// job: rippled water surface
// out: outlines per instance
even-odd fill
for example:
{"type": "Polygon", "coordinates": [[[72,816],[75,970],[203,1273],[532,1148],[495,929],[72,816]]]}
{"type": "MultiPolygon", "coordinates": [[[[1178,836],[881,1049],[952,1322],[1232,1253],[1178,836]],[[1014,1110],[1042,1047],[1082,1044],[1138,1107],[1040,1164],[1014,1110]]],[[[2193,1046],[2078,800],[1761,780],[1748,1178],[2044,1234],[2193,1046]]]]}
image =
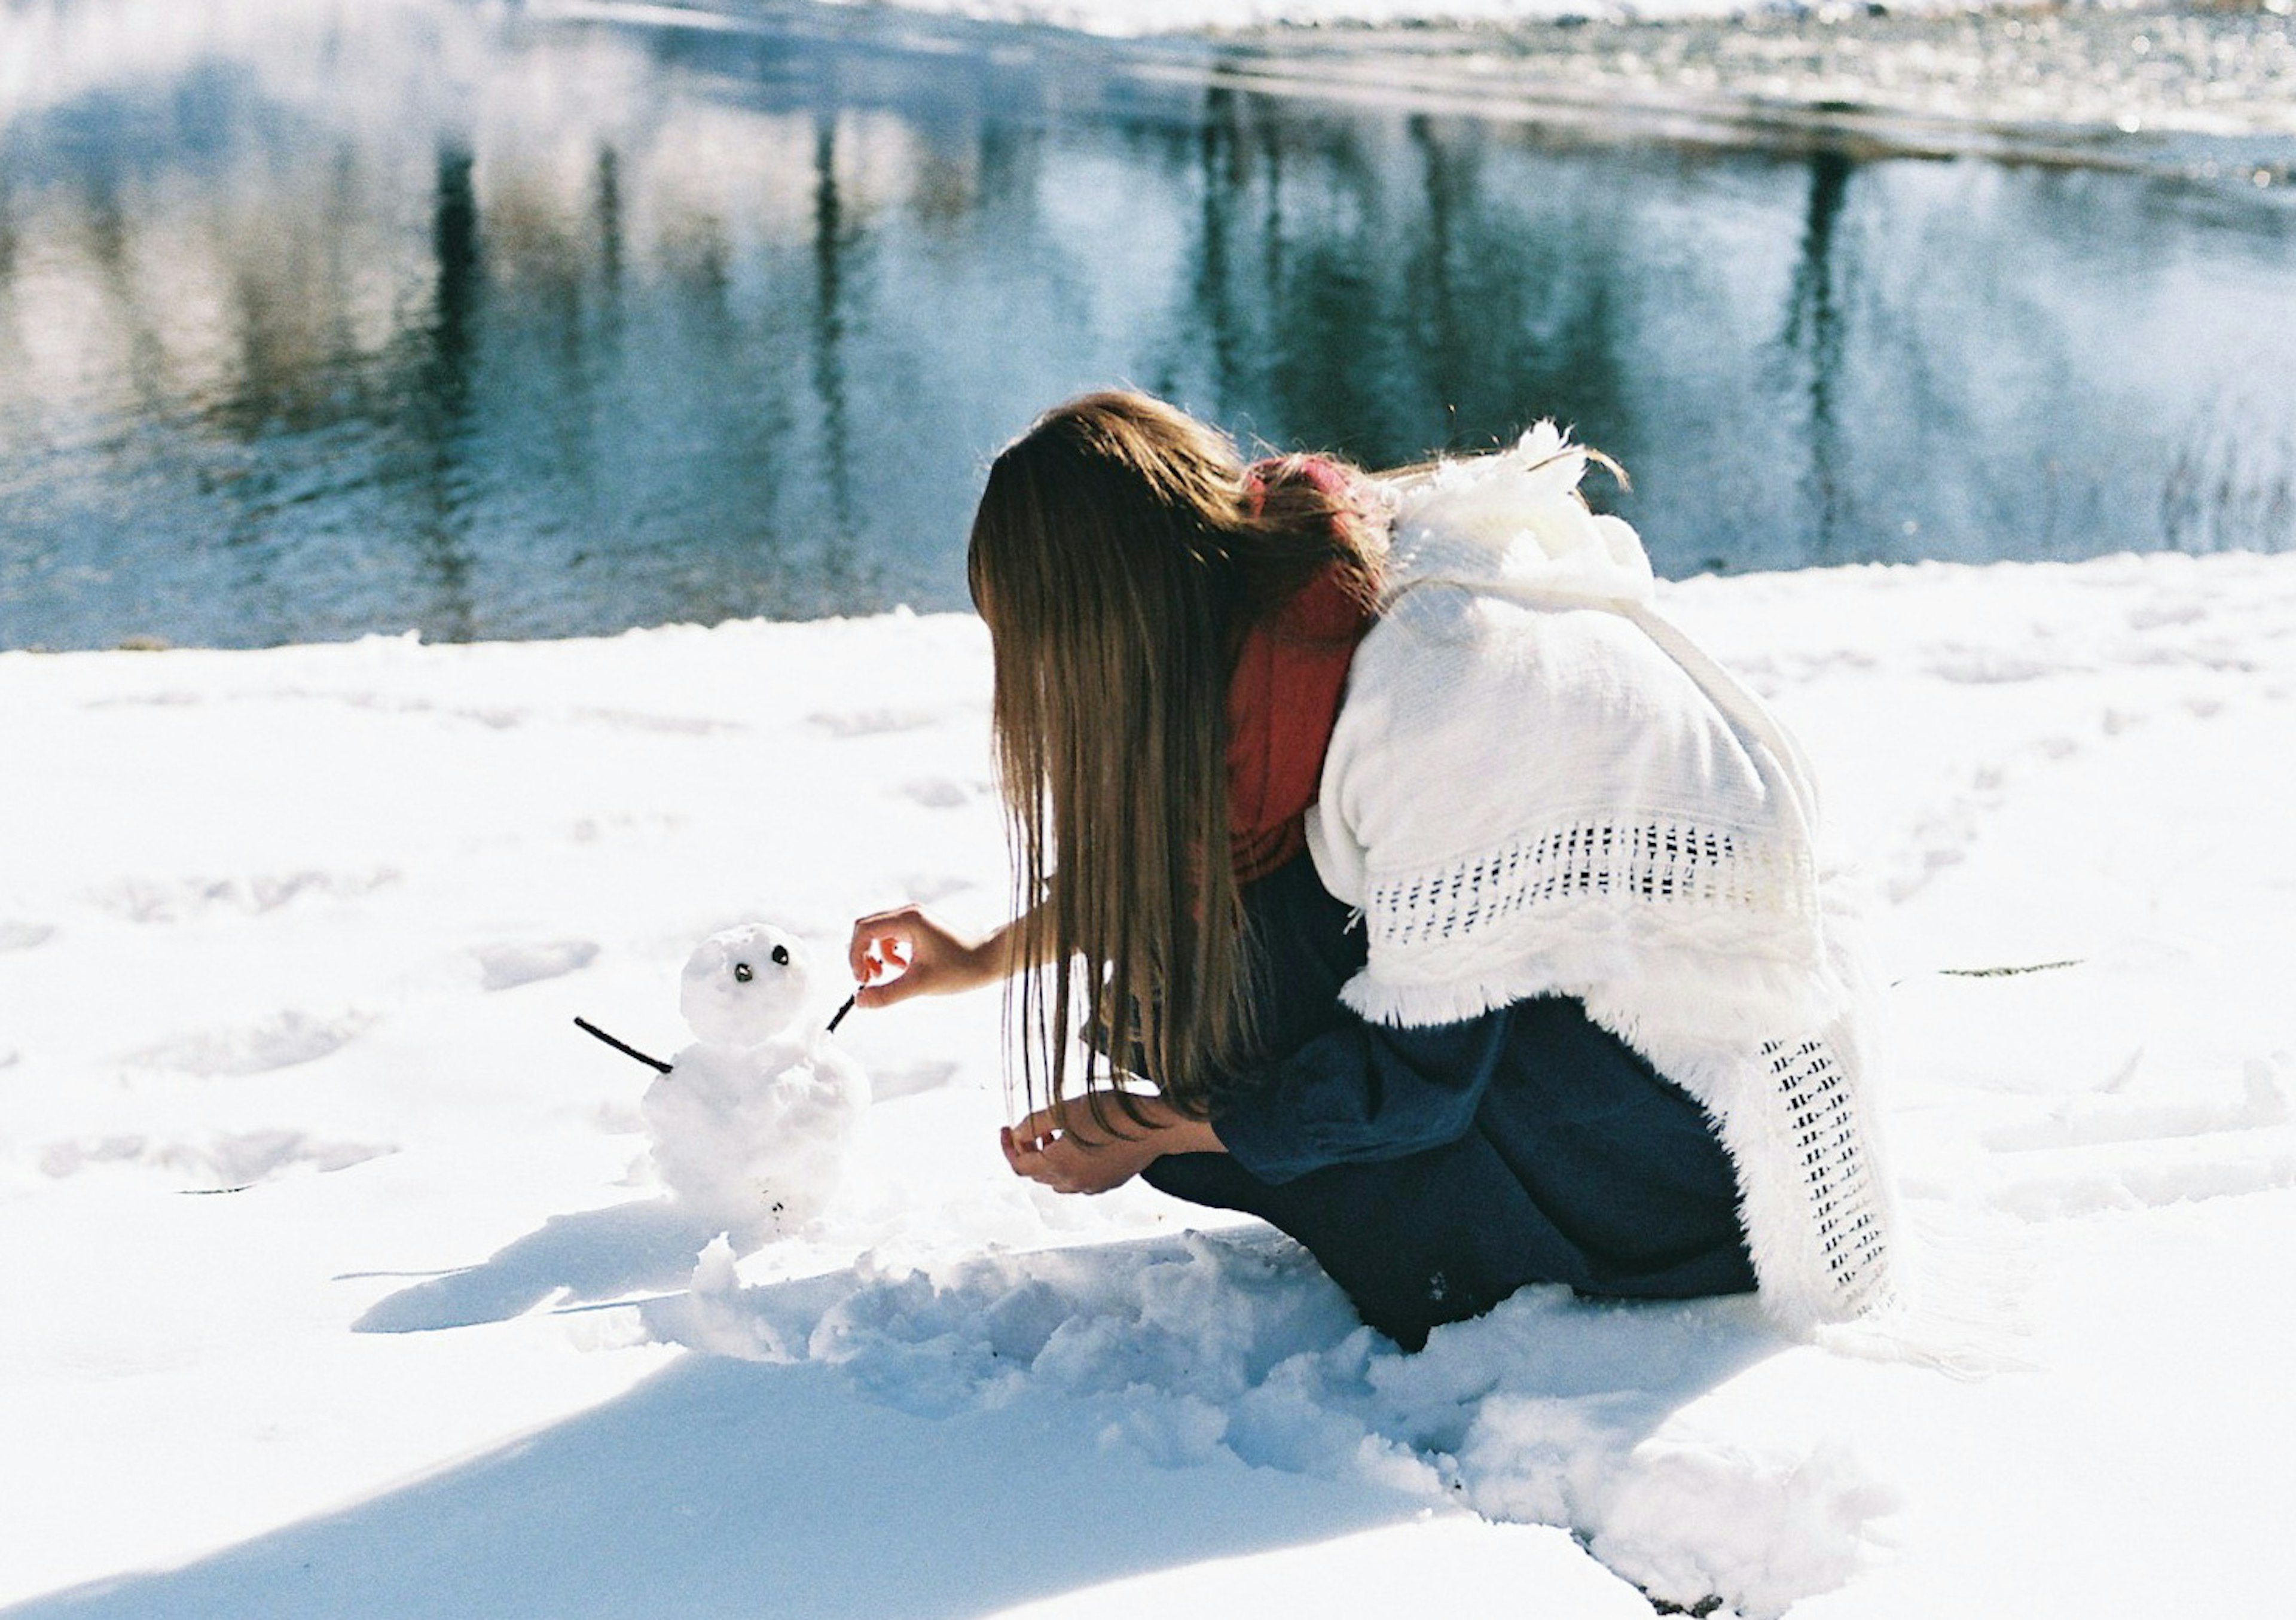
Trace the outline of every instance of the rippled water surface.
{"type": "Polygon", "coordinates": [[[1046,403],[1116,379],[1162,391],[1244,434],[1387,463],[1482,443],[1552,414],[1628,465],[1636,487],[1612,497],[1670,574],[1867,559],[2082,556],[2127,547],[2296,547],[2296,218],[2288,181],[2287,21],[2269,10],[1820,21],[1367,36],[1353,30],[1128,44],[812,5],[618,6],[17,1],[0,9],[0,646],[251,645],[415,627],[432,638],[585,634],[646,622],[961,605],[963,532],[985,458],[1046,403]]]}

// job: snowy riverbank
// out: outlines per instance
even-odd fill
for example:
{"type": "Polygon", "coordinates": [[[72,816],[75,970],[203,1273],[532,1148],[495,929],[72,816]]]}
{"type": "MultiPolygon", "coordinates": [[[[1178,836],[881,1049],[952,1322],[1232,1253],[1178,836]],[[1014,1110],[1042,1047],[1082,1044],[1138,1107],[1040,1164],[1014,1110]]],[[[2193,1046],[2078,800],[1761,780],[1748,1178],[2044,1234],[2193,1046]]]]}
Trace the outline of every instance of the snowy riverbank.
{"type": "Polygon", "coordinates": [[[2296,1231],[2296,1026],[2288,1011],[2296,890],[2296,557],[2162,557],[2078,565],[1840,571],[1669,586],[1669,608],[1774,701],[1817,759],[1837,843],[1863,868],[1903,1045],[1889,1113],[1909,1208],[1981,1282],[2006,1369],[1972,1381],[1781,1343],[1742,1304],[1598,1309],[1534,1290],[1407,1359],[1357,1328],[1331,1287],[1256,1228],[1209,1230],[1148,1190],[1061,1201],[1004,1172],[994,998],[858,1016],[840,1033],[877,1083],[851,1182],[815,1233],[724,1271],[630,1172],[644,1073],[572,1030],[578,1012],[655,1051],[680,1045],[676,971],[697,937],[740,917],[775,917],[833,953],[850,915],[911,895],[982,923],[1004,903],[1000,824],[988,782],[985,640],[962,616],[647,631],[603,641],[428,647],[397,639],[262,652],[0,655],[0,1240],[12,1308],[0,1329],[0,1611],[11,1616],[248,1614],[1161,1614],[1313,1595],[1314,1612],[1648,1613],[1614,1570],[1669,1601],[1803,1616],[2267,1613],[2282,1600],[2276,1534],[2295,1508],[2285,1255],[2296,1231]],[[2072,962],[2007,977],[1946,971],[2072,962]]]}
{"type": "MultiPolygon", "coordinates": [[[[1054,27],[1117,37],[1277,27],[1312,28],[1342,26],[1395,28],[1529,25],[1563,20],[1575,24],[1593,19],[1627,19],[1654,21],[1730,16],[1790,8],[1744,0],[824,0],[824,4],[876,4],[923,12],[1018,24],[1054,27]]],[[[1915,0],[1904,10],[1941,9],[1946,0],[1915,0]]]]}

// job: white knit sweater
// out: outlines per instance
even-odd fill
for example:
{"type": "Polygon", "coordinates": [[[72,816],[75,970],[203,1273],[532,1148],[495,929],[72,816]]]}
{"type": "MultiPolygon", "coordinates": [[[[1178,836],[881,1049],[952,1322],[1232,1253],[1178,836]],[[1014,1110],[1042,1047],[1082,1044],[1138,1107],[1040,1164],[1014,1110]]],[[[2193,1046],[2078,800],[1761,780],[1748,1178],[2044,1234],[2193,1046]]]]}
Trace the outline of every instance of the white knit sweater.
{"type": "Polygon", "coordinates": [[[1392,544],[1381,614],[1357,653],[1307,830],[1324,886],[1365,915],[1370,955],[1343,997],[1365,1018],[1402,1026],[1455,1022],[1541,993],[1569,993],[1706,1107],[1737,1170],[1750,1246],[1766,1303],[1792,1324],[1842,1320],[1888,1296],[1892,1214],[1869,1120],[1866,991],[1820,907],[1815,854],[1816,798],[1799,751],[1762,706],[1652,609],[1652,574],[1638,539],[1623,521],[1590,515],[1576,496],[1587,457],[1544,424],[1512,449],[1388,484],[1392,544]]]}

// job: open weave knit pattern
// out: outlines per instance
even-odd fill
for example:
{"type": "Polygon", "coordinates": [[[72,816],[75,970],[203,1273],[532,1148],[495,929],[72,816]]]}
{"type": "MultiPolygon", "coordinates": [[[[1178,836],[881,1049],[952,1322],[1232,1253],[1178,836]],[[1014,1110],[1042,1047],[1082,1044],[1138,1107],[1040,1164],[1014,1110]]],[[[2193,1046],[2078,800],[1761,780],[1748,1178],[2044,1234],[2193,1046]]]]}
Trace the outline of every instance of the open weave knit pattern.
{"type": "Polygon", "coordinates": [[[1380,918],[1379,942],[1391,948],[1472,937],[1486,930],[1503,930],[1513,920],[1581,900],[1629,898],[1674,908],[1652,919],[1680,933],[1698,929],[1702,919],[1739,913],[1784,916],[1801,908],[1810,876],[1787,852],[1764,847],[1742,851],[1734,835],[1667,817],[1628,825],[1583,819],[1509,842],[1504,848],[1436,874],[1374,882],[1370,890],[1371,911],[1380,918]]]}
{"type": "Polygon", "coordinates": [[[1855,1105],[1855,1092],[1843,1066],[1824,1040],[1808,1040],[1792,1045],[1766,1041],[1760,1053],[1768,1065],[1772,1084],[1791,1121],[1808,1196],[1816,1219],[1815,1232],[1831,1284],[1844,1299],[1862,1303],[1882,1283],[1888,1245],[1883,1210],[1872,1157],[1861,1150],[1862,1122],[1855,1105]]]}
{"type": "Polygon", "coordinates": [[[1869,989],[1820,901],[1814,832],[1816,802],[1798,749],[1757,701],[1652,609],[1654,585],[1637,536],[1618,519],[1590,519],[1576,493],[1585,456],[1543,427],[1510,451],[1447,466],[1395,491],[1386,609],[1359,649],[1308,831],[1325,884],[1365,915],[1369,961],[1342,994],[1368,1020],[1407,1026],[1456,1021],[1539,994],[1569,993],[1706,1107],[1737,1170],[1748,1239],[1767,1304],[1795,1326],[1847,1319],[1890,1298],[1891,1209],[1873,1131],[1865,1052],[1869,989]]]}

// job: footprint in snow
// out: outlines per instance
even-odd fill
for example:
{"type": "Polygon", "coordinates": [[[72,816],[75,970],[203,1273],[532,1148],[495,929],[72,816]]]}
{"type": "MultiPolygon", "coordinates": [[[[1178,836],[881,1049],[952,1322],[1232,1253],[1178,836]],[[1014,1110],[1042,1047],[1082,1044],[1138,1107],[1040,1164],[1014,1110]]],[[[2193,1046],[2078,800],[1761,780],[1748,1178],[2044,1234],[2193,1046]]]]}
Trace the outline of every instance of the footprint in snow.
{"type": "Polygon", "coordinates": [[[30,949],[42,944],[53,936],[55,930],[52,925],[11,921],[0,921],[0,952],[30,949]]]}
{"type": "Polygon", "coordinates": [[[916,873],[901,877],[898,882],[914,904],[927,906],[974,886],[970,879],[950,874],[916,873]]]}
{"type": "Polygon", "coordinates": [[[326,1174],[397,1152],[389,1145],[316,1139],[299,1131],[272,1129],[175,1139],[129,1134],[53,1144],[41,1155],[40,1170],[53,1179],[64,1179],[99,1164],[131,1164],[177,1174],[193,1183],[181,1190],[210,1193],[239,1191],[298,1169],[326,1174]]]}
{"type": "Polygon", "coordinates": [[[2208,603],[2196,597],[2148,600],[2130,610],[2126,620],[2130,628],[2139,630],[2181,627],[2199,622],[2209,614],[2208,603]]]}
{"type": "Polygon", "coordinates": [[[600,946],[584,939],[552,942],[506,943],[478,948],[472,953],[480,967],[484,989],[493,992],[568,974],[586,967],[599,954],[600,946]]]}
{"type": "Polygon", "coordinates": [[[1993,686],[2037,680],[2062,672],[2062,665],[2041,659],[1992,648],[1953,646],[1934,650],[1923,662],[1923,672],[1956,685],[1993,686]]]}
{"type": "Polygon", "coordinates": [[[578,723],[645,733],[675,736],[713,736],[746,730],[741,723],[709,717],[595,708],[573,710],[570,718],[578,723]]]}
{"type": "Polygon", "coordinates": [[[291,1009],[260,1023],[232,1030],[201,1032],[144,1049],[130,1060],[143,1066],[170,1069],[207,1078],[242,1076],[274,1071],[318,1060],[350,1043],[372,1021],[372,1016],[353,1011],[324,1017],[291,1009]]]}
{"type": "Polygon", "coordinates": [[[914,780],[903,785],[901,792],[917,804],[929,809],[951,809],[962,807],[970,802],[972,795],[963,785],[947,778],[936,777],[914,780]]]}
{"type": "Polygon", "coordinates": [[[873,1069],[871,1079],[871,1092],[874,1100],[881,1103],[922,1093],[943,1087],[957,1073],[958,1064],[947,1060],[929,1060],[903,1067],[873,1069]]]}
{"type": "Polygon", "coordinates": [[[251,917],[266,915],[308,894],[331,899],[355,899],[397,882],[401,874],[389,867],[361,873],[335,873],[315,869],[215,878],[193,877],[168,880],[127,877],[92,896],[95,903],[111,914],[137,924],[169,924],[192,920],[212,912],[226,911],[251,917]]]}
{"type": "Polygon", "coordinates": [[[2079,1100],[2057,1106],[2045,1118],[2000,1126],[1983,1134],[1984,1144],[1995,1152],[2021,1153],[2116,1144],[2141,1144],[2216,1134],[2269,1130],[2288,1123],[2291,1105],[2277,1065],[2252,1059],[2244,1070],[2243,1095],[2237,1098],[2141,1101],[2113,1096],[2135,1073],[2143,1058],[2140,1051],[2101,1089],[2101,1100],[2079,1100]]]}
{"type": "Polygon", "coordinates": [[[808,722],[837,737],[846,739],[898,733],[923,728],[933,724],[939,717],[930,711],[881,709],[844,712],[819,712],[808,717],[808,722]]]}
{"type": "Polygon", "coordinates": [[[2030,1221],[2062,1220],[2112,1211],[2161,1207],[2296,1187],[2296,1131],[2289,1127],[2289,1090],[2296,1080],[2296,1059],[2277,1054],[2247,1063],[2239,1099],[2140,1103],[2122,1100],[2062,1110],[2046,1121],[1989,1132],[1987,1146],[2016,1155],[2017,1173],[2005,1178],[1991,1196],[1996,1207],[2030,1221]]]}
{"type": "Polygon", "coordinates": [[[90,711],[125,708],[176,708],[200,706],[207,701],[203,695],[193,691],[180,689],[165,689],[147,693],[119,695],[95,699],[84,703],[80,707],[90,711]]]}

